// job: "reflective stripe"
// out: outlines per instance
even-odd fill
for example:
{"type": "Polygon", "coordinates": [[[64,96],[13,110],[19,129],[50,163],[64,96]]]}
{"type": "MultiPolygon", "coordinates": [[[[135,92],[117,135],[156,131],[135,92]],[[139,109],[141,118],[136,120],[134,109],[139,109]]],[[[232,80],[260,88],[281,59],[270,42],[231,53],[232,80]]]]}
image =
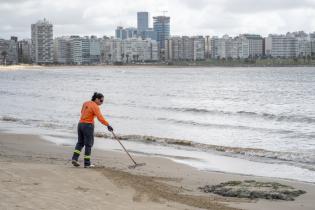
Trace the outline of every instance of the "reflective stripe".
{"type": "Polygon", "coordinates": [[[76,150],[73,152],[80,155],[80,151],[78,150],[76,150]]]}
{"type": "Polygon", "coordinates": [[[84,156],[84,159],[90,159],[92,157],[90,156],[84,156]]]}

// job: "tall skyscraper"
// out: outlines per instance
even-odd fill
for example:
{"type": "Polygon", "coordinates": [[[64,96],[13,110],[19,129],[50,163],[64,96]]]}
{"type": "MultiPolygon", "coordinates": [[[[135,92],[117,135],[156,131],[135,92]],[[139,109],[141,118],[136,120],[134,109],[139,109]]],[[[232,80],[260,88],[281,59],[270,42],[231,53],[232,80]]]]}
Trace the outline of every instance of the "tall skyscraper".
{"type": "Polygon", "coordinates": [[[160,49],[164,49],[165,47],[165,40],[169,38],[170,36],[170,17],[164,16],[155,16],[157,17],[153,17],[153,26],[154,30],[156,33],[157,37],[157,41],[159,44],[160,49]]]}
{"type": "Polygon", "coordinates": [[[32,57],[33,62],[39,64],[46,64],[53,63],[53,25],[46,20],[46,19],[39,21],[36,23],[31,25],[31,29],[32,57]]]}
{"type": "Polygon", "coordinates": [[[137,15],[137,27],[138,31],[140,34],[148,29],[149,25],[149,13],[147,12],[138,12],[137,15]]]}

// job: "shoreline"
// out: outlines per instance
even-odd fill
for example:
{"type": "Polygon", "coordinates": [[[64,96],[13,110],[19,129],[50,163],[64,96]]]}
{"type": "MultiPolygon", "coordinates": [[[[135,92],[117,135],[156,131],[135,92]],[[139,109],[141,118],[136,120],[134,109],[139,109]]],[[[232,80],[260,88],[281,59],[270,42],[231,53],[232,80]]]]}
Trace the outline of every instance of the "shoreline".
{"type": "Polygon", "coordinates": [[[47,65],[25,64],[22,64],[18,65],[8,65],[6,66],[0,65],[0,71],[18,70],[22,70],[26,68],[27,68],[27,70],[31,68],[37,69],[44,68],[54,68],[58,67],[62,68],[66,67],[71,68],[82,68],[93,67],[114,68],[122,68],[126,67],[131,68],[142,68],[146,67],[155,68],[175,68],[173,69],[182,68],[289,68],[304,67],[306,68],[315,67],[315,65],[249,65],[245,64],[235,65],[205,65],[201,64],[191,65],[182,64],[184,65],[176,64],[172,65],[164,64],[128,64],[120,65],[106,64],[84,65],[54,65],[56,64],[48,65],[47,65]]]}
{"type": "MultiPolygon", "coordinates": [[[[61,199],[65,206],[70,207],[75,196],[79,193],[89,192],[93,195],[94,199],[102,197],[102,203],[113,201],[109,198],[111,193],[116,192],[116,196],[125,196],[126,200],[122,204],[117,201],[106,205],[112,209],[125,209],[118,206],[132,207],[139,209],[194,209],[198,208],[207,209],[233,209],[237,208],[248,209],[293,209],[310,210],[313,206],[313,198],[315,194],[315,185],[302,182],[285,180],[274,178],[257,177],[217,172],[200,171],[189,166],[177,163],[165,158],[132,154],[137,162],[147,162],[146,166],[133,170],[129,170],[130,161],[125,153],[113,151],[93,150],[92,156],[94,163],[100,166],[96,169],[74,169],[68,161],[71,156],[73,148],[68,146],[58,146],[35,135],[15,134],[8,134],[0,132],[0,163],[2,172],[0,176],[0,187],[7,190],[0,191],[1,197],[11,196],[11,200],[18,206],[24,202],[28,205],[34,205],[39,204],[46,209],[55,209],[57,204],[48,207],[44,204],[50,202],[49,197],[41,198],[45,201],[34,198],[32,202],[20,199],[20,195],[17,191],[22,187],[28,186],[31,193],[34,189],[45,195],[50,188],[41,188],[42,185],[48,185],[52,187],[55,198],[61,199]],[[299,197],[294,201],[287,201],[253,200],[223,197],[218,195],[201,193],[197,188],[209,184],[217,184],[221,182],[254,179],[258,181],[274,181],[292,186],[298,189],[305,190],[307,193],[299,197]],[[34,174],[48,174],[47,183],[41,183],[42,178],[30,185],[25,185],[14,180],[9,182],[7,175],[17,172],[12,178],[18,176],[27,183],[29,172],[25,174],[21,173],[30,170],[38,171],[34,174]],[[74,183],[79,182],[80,186],[75,185],[73,190],[72,185],[60,186],[59,181],[66,177],[66,182],[74,183]],[[50,176],[46,171],[54,171],[53,175],[58,176],[58,179],[50,176]],[[84,181],[85,176],[91,176],[91,183],[84,181]],[[70,194],[65,198],[61,197],[66,191],[70,194]],[[104,183],[104,189],[98,186],[99,182],[104,183]],[[76,176],[76,171],[80,171],[80,175],[76,176]],[[104,190],[110,188],[112,192],[104,190]],[[54,183],[59,188],[54,188],[54,183]],[[95,184],[93,180],[99,180],[95,184]]],[[[12,207],[10,201],[1,203],[0,207],[12,207]]]]}

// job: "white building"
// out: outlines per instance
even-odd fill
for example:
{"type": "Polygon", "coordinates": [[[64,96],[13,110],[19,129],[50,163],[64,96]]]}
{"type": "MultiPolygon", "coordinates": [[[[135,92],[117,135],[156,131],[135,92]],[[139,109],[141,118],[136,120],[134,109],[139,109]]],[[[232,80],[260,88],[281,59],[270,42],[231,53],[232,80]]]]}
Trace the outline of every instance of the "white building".
{"type": "Polygon", "coordinates": [[[244,34],[233,38],[227,35],[225,35],[221,38],[215,37],[211,38],[210,43],[211,57],[214,59],[222,58],[229,59],[227,58],[234,59],[242,59],[260,57],[263,55],[263,51],[264,45],[262,36],[256,35],[244,34]]]}
{"type": "Polygon", "coordinates": [[[31,25],[31,30],[32,50],[32,61],[38,64],[48,64],[53,63],[53,25],[50,23],[45,19],[43,20],[31,25]]]}
{"type": "Polygon", "coordinates": [[[297,38],[291,36],[281,35],[269,35],[265,40],[265,54],[272,57],[277,58],[288,58],[297,57],[298,53],[298,42],[297,38]]]}
{"type": "Polygon", "coordinates": [[[264,42],[263,38],[259,35],[245,34],[241,35],[239,37],[241,44],[241,48],[239,57],[242,58],[252,58],[259,57],[263,56],[264,52],[264,42]]]}
{"type": "Polygon", "coordinates": [[[214,37],[211,37],[209,43],[210,41],[209,46],[210,44],[209,48],[209,52],[210,56],[212,59],[216,59],[219,58],[218,52],[220,39],[216,36],[212,36],[214,37]]]}
{"type": "Polygon", "coordinates": [[[132,38],[123,40],[117,39],[111,38],[113,39],[105,39],[103,46],[104,63],[121,63],[140,62],[159,61],[158,45],[155,40],[147,39],[144,40],[140,38],[132,38]]]}
{"type": "Polygon", "coordinates": [[[175,36],[168,39],[165,42],[165,56],[166,60],[172,60],[177,61],[182,60],[184,59],[183,50],[183,41],[182,37],[176,36],[175,36]]]}
{"type": "Polygon", "coordinates": [[[89,64],[90,62],[90,46],[89,37],[85,36],[86,37],[75,36],[71,36],[70,39],[70,53],[71,63],[74,64],[80,65],[85,64],[89,64]]]}
{"type": "Polygon", "coordinates": [[[201,36],[194,36],[196,37],[192,37],[193,41],[193,59],[194,61],[199,60],[204,60],[205,58],[205,38],[201,36]]]}
{"type": "Polygon", "coordinates": [[[54,61],[55,63],[64,64],[70,64],[71,62],[71,56],[70,41],[70,37],[59,37],[54,39],[54,61]]]}
{"type": "Polygon", "coordinates": [[[165,41],[165,56],[166,60],[170,60],[179,61],[184,60],[189,61],[204,60],[205,58],[205,41],[204,37],[200,36],[196,36],[190,37],[186,36],[178,37],[180,36],[176,36],[170,38],[165,41]]]}
{"type": "Polygon", "coordinates": [[[17,38],[12,36],[10,40],[0,39],[0,64],[17,64],[18,62],[18,45],[17,38]]]}
{"type": "Polygon", "coordinates": [[[302,38],[297,38],[298,45],[297,52],[297,56],[300,57],[304,57],[311,56],[312,54],[312,43],[310,39],[310,37],[306,37],[302,38]]]}
{"type": "Polygon", "coordinates": [[[99,64],[100,62],[101,53],[101,49],[102,39],[100,39],[95,36],[91,36],[90,39],[90,63],[93,64],[99,64]]]}
{"type": "Polygon", "coordinates": [[[233,38],[228,36],[229,35],[224,35],[223,37],[218,39],[217,42],[217,58],[237,58],[238,50],[238,44],[234,42],[233,38]]]}

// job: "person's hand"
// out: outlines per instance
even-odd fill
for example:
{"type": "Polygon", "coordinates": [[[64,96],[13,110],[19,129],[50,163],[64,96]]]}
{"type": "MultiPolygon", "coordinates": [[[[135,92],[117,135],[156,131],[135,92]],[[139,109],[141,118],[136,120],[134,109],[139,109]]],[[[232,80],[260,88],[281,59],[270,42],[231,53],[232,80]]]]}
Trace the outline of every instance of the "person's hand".
{"type": "Polygon", "coordinates": [[[108,131],[113,132],[115,130],[109,125],[108,126],[107,125],[108,131]]]}

